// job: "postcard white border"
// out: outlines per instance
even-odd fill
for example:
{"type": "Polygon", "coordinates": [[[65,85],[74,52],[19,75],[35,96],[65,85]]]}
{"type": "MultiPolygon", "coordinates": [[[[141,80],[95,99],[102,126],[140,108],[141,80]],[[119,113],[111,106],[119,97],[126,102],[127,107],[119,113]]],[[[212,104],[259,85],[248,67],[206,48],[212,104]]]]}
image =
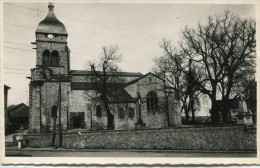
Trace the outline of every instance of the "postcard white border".
{"type": "MultiPolygon", "coordinates": [[[[256,0],[193,0],[130,0],[89,0],[85,1],[81,0],[61,0],[59,1],[55,0],[51,0],[47,1],[45,0],[35,1],[15,0],[17,1],[9,0],[0,0],[1,14],[1,62],[1,79],[0,77],[1,85],[1,113],[0,121],[1,143],[1,151],[0,149],[1,157],[1,163],[4,164],[61,164],[103,164],[101,165],[108,164],[136,164],[155,165],[159,164],[161,165],[170,164],[174,165],[179,164],[219,164],[223,165],[232,164],[259,164],[260,160],[259,155],[255,158],[206,158],[202,157],[196,158],[185,157],[187,158],[175,157],[158,157],[160,158],[152,157],[128,157],[124,158],[120,157],[29,157],[4,157],[5,152],[4,123],[4,112],[3,89],[4,85],[3,81],[4,79],[3,66],[4,62],[3,51],[3,2],[40,3],[47,3],[51,1],[54,3],[126,3],[141,3],[145,4],[154,3],[186,4],[254,4],[256,8],[256,19],[257,31],[256,35],[257,41],[257,67],[256,80],[259,81],[259,68],[258,66],[260,62],[259,57],[260,50],[258,44],[260,40],[259,28],[260,8],[260,2],[256,0]]],[[[259,154],[260,151],[259,146],[259,130],[257,129],[257,153],[259,154]]],[[[259,129],[260,121],[260,113],[257,117],[258,122],[257,127],[259,129]]],[[[257,92],[260,93],[259,82],[257,92]]],[[[258,100],[257,105],[260,108],[260,104],[258,100]]],[[[256,97],[259,99],[260,94],[256,97]]]]}

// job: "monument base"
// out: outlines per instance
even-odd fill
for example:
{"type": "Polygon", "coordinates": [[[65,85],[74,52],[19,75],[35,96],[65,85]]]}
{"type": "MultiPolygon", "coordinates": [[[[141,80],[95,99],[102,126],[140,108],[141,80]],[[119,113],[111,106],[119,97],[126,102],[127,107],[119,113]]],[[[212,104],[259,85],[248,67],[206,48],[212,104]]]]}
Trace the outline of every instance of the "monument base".
{"type": "Polygon", "coordinates": [[[247,112],[240,112],[240,114],[239,112],[237,116],[238,120],[237,118],[237,124],[242,125],[253,125],[252,116],[252,114],[250,114],[247,112]]]}

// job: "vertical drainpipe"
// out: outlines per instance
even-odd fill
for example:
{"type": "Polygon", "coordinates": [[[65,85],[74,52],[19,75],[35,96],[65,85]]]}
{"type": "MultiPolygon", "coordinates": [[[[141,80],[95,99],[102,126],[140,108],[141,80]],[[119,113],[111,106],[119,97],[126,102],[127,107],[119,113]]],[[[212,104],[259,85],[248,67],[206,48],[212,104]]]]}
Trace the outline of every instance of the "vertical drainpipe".
{"type": "MultiPolygon", "coordinates": [[[[69,130],[69,100],[70,94],[70,90],[68,91],[67,92],[67,97],[68,101],[67,108],[67,130],[69,130]]],[[[70,86],[69,84],[68,86],[70,86]]],[[[66,89],[68,90],[68,88],[66,89]]]]}
{"type": "MultiPolygon", "coordinates": [[[[48,95],[47,88],[48,88],[47,85],[47,80],[45,83],[46,88],[45,86],[45,109],[48,114],[48,103],[47,100],[48,96],[47,93],[48,95]]],[[[50,114],[51,114],[51,112],[49,113],[50,114]]],[[[51,122],[49,119],[48,120],[51,122]]],[[[49,131],[51,130],[46,130],[49,131]]],[[[48,115],[48,116],[49,116],[49,115],[48,115]]]]}
{"type": "Polygon", "coordinates": [[[41,85],[39,85],[39,102],[40,116],[40,133],[42,133],[42,117],[41,104],[41,96],[42,98],[41,91],[41,85]]]}
{"type": "Polygon", "coordinates": [[[129,125],[128,121],[129,123],[128,112],[128,103],[126,101],[125,106],[126,106],[125,109],[126,107],[125,115],[126,123],[125,121],[126,125],[126,129],[129,129],[129,125]]]}
{"type": "Polygon", "coordinates": [[[69,91],[68,94],[68,98],[67,96],[68,100],[67,111],[67,131],[69,128],[69,118],[68,120],[69,116],[69,91]]]}
{"type": "Polygon", "coordinates": [[[69,77],[70,73],[69,75],[70,71],[70,48],[69,50],[68,46],[66,46],[67,56],[67,69],[68,73],[67,71],[69,77]]]}
{"type": "MultiPolygon", "coordinates": [[[[92,126],[93,128],[92,123],[92,109],[90,109],[90,129],[92,132],[92,126]]],[[[102,123],[102,109],[101,111],[101,121],[102,123]]],[[[91,108],[91,107],[90,106],[90,108],[91,108]]],[[[103,124],[101,124],[101,125],[102,125],[103,124]]]]}
{"type": "MultiPolygon", "coordinates": [[[[68,46],[66,44],[67,59],[67,71],[69,79],[70,79],[70,50],[68,46]]],[[[68,92],[67,90],[68,96],[67,94],[68,98],[67,113],[67,130],[69,130],[69,97],[71,89],[71,87],[68,92]]]]}

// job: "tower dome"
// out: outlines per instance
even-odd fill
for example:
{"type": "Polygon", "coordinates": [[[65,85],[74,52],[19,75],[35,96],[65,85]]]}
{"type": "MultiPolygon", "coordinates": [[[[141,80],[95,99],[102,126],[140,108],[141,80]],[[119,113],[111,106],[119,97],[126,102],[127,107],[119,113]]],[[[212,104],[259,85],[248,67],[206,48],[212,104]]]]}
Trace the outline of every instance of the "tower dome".
{"type": "Polygon", "coordinates": [[[49,11],[45,19],[39,23],[37,28],[36,33],[45,33],[62,34],[66,35],[68,34],[65,27],[56,17],[53,10],[54,10],[54,6],[53,3],[49,3],[48,7],[49,9],[49,11]]]}

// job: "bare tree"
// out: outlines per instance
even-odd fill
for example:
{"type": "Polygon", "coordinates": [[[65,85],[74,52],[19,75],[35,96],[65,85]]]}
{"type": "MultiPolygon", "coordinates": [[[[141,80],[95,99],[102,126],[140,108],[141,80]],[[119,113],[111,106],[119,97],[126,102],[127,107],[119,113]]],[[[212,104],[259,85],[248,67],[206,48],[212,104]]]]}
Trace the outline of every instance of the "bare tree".
{"type": "Polygon", "coordinates": [[[112,77],[109,73],[118,71],[118,69],[119,69],[117,64],[120,60],[121,58],[121,54],[117,52],[119,50],[117,46],[110,46],[108,47],[103,47],[102,51],[102,55],[100,59],[99,64],[95,65],[94,63],[90,63],[90,67],[93,72],[95,76],[96,86],[96,95],[94,99],[92,100],[102,102],[105,108],[107,116],[107,129],[109,130],[114,129],[114,115],[111,113],[110,104],[108,97],[108,92],[112,89],[108,87],[114,87],[110,85],[112,80],[115,80],[115,77],[112,77]]]}
{"type": "Polygon", "coordinates": [[[200,92],[208,96],[211,101],[211,119],[213,124],[218,124],[220,119],[219,110],[217,104],[217,94],[221,94],[224,104],[222,105],[223,121],[226,123],[228,102],[232,89],[240,79],[242,80],[241,75],[244,68],[248,68],[254,62],[256,41],[255,38],[255,21],[251,19],[242,19],[238,16],[234,16],[228,10],[223,14],[208,18],[207,24],[205,25],[198,24],[197,29],[187,28],[187,27],[182,31],[183,40],[178,51],[174,53],[169,52],[170,50],[169,46],[165,46],[164,50],[173,57],[182,57],[182,62],[179,61],[178,67],[181,72],[190,77],[194,85],[196,85],[200,92]],[[189,64],[190,60],[196,76],[189,74],[189,64]]]}
{"type": "MultiPolygon", "coordinates": [[[[164,40],[163,41],[160,45],[164,52],[163,56],[154,60],[156,66],[154,69],[155,73],[156,73],[164,78],[170,85],[173,89],[175,94],[175,96],[181,103],[181,113],[185,112],[184,113],[186,118],[186,121],[189,121],[190,115],[191,113],[192,117],[192,122],[194,122],[195,118],[195,111],[198,110],[199,106],[200,106],[199,99],[199,93],[196,88],[196,85],[194,85],[192,80],[190,80],[188,75],[186,75],[180,71],[179,67],[180,65],[184,60],[173,53],[177,52],[176,51],[171,45],[170,41],[164,40]]],[[[191,75],[195,75],[191,66],[189,68],[189,74],[191,75]]]]}

